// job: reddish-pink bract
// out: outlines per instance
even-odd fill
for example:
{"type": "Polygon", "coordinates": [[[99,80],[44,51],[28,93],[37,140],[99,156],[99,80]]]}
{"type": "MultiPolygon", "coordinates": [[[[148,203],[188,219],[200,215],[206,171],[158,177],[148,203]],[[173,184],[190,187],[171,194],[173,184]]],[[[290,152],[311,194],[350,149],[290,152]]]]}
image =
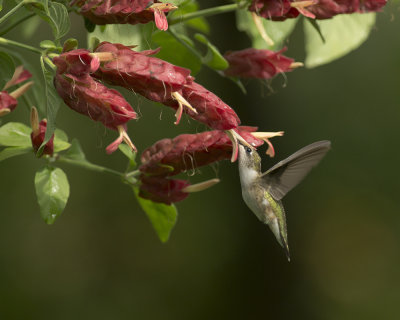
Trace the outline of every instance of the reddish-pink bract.
{"type": "Polygon", "coordinates": [[[129,47],[119,44],[112,44],[108,42],[101,42],[94,52],[111,52],[116,56],[114,60],[102,63],[95,76],[105,82],[115,85],[121,86],[133,91],[153,101],[162,103],[166,99],[171,98],[171,93],[182,89],[183,85],[190,79],[190,70],[172,64],[160,59],[149,56],[158,53],[159,49],[139,52],[134,51],[129,47]]]}
{"type": "Polygon", "coordinates": [[[189,181],[174,179],[170,179],[163,177],[152,177],[141,175],[140,178],[141,183],[140,186],[139,196],[143,198],[151,200],[155,202],[163,203],[169,205],[176,202],[183,200],[190,194],[181,190],[190,185],[189,181]]]}
{"type": "Polygon", "coordinates": [[[95,72],[99,68],[100,62],[98,58],[92,55],[91,55],[90,51],[83,49],[78,49],[66,52],[53,59],[53,63],[57,66],[57,73],[61,74],[66,73],[72,74],[78,76],[95,72]]]}
{"type": "Polygon", "coordinates": [[[1,91],[0,94],[0,113],[1,111],[2,110],[9,109],[10,112],[14,110],[17,106],[17,100],[5,91],[1,91]]]}
{"type": "Polygon", "coordinates": [[[230,130],[238,127],[240,123],[240,119],[232,108],[221,100],[219,97],[196,82],[192,81],[184,86],[182,92],[182,96],[190,103],[192,107],[196,109],[197,114],[190,110],[191,109],[185,111],[194,119],[209,126],[210,128],[218,130],[230,130]]]}
{"type": "MultiPolygon", "coordinates": [[[[177,174],[219,161],[231,158],[232,152],[232,145],[231,141],[224,131],[215,130],[213,131],[208,131],[196,134],[183,134],[178,136],[173,139],[163,139],[155,143],[155,144],[142,152],[141,159],[142,164],[139,168],[140,171],[149,175],[172,176],[177,174]]],[[[239,127],[237,131],[246,141],[255,147],[262,145],[263,141],[250,134],[258,129],[255,127],[239,127]]]]}
{"type": "Polygon", "coordinates": [[[268,50],[249,48],[244,50],[227,52],[224,56],[229,63],[229,67],[224,71],[225,75],[229,76],[245,78],[251,78],[268,79],[273,78],[277,73],[287,72],[292,70],[290,67],[294,60],[281,54],[286,51],[286,48],[276,52],[268,50]]]}
{"type": "Polygon", "coordinates": [[[120,44],[112,44],[107,42],[103,42],[96,48],[95,52],[111,52],[115,55],[115,59],[111,61],[103,63],[94,75],[98,78],[113,85],[118,85],[131,90],[153,101],[160,102],[173,108],[177,109],[179,105],[175,98],[171,95],[176,92],[183,96],[197,112],[184,107],[184,112],[194,119],[207,125],[213,129],[222,130],[228,130],[236,127],[240,124],[240,120],[232,108],[225,104],[221,99],[211,92],[195,82],[190,75],[190,70],[176,66],[160,59],[148,56],[159,52],[156,50],[152,50],[141,52],[136,52],[125,46],[120,44]]]}
{"type": "Polygon", "coordinates": [[[78,0],[71,3],[80,7],[80,14],[95,24],[99,25],[110,24],[130,24],[134,25],[139,23],[144,24],[154,20],[154,12],[146,8],[153,3],[157,3],[160,1],[154,0],[78,0]]]}
{"type": "MultiPolygon", "coordinates": [[[[31,139],[33,148],[35,152],[36,153],[43,142],[44,141],[47,125],[47,120],[43,120],[39,122],[39,127],[37,132],[32,132],[31,135],[31,139]]],[[[46,144],[43,150],[43,154],[52,155],[54,150],[54,134],[53,134],[49,141],[46,144]]]]}
{"type": "Polygon", "coordinates": [[[83,75],[79,77],[71,74],[57,74],[55,78],[55,86],[60,96],[69,107],[74,110],[91,118],[92,120],[101,122],[107,127],[116,130],[118,126],[126,124],[130,120],[138,117],[130,105],[118,91],[106,87],[88,75],[83,75]]]}
{"type": "Polygon", "coordinates": [[[299,14],[298,10],[297,10],[290,5],[292,1],[286,0],[253,0],[249,7],[249,11],[254,12],[258,15],[264,18],[279,21],[284,20],[287,18],[296,18],[299,14]]]}

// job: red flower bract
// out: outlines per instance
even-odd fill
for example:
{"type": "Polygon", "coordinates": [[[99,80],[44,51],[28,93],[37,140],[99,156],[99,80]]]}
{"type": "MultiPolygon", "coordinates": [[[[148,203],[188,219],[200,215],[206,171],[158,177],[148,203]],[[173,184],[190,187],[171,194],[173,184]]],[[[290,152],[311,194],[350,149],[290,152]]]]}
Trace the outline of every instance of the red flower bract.
{"type": "MultiPolygon", "coordinates": [[[[142,152],[141,159],[142,164],[138,169],[147,175],[171,176],[209,164],[230,158],[232,153],[232,145],[231,141],[224,131],[215,130],[213,131],[208,131],[196,134],[183,134],[178,136],[173,139],[163,139],[155,143],[155,144],[142,152]]],[[[258,129],[254,127],[239,127],[237,131],[247,142],[255,147],[262,145],[263,141],[254,137],[251,133],[258,129]]]]}
{"type": "Polygon", "coordinates": [[[151,10],[146,10],[146,6],[159,1],[145,0],[77,0],[70,3],[79,7],[81,7],[79,13],[95,24],[101,25],[108,24],[129,24],[146,23],[154,20],[154,14],[151,10]]]}
{"type": "Polygon", "coordinates": [[[264,18],[274,20],[284,20],[287,18],[294,18],[298,16],[299,12],[294,8],[290,6],[292,1],[288,0],[253,0],[249,8],[249,11],[254,12],[258,15],[264,18]]]}
{"type": "Polygon", "coordinates": [[[139,23],[144,24],[151,21],[155,21],[157,28],[161,30],[168,30],[168,22],[165,13],[178,8],[169,3],[162,3],[157,0],[75,0],[70,3],[80,7],[79,13],[93,23],[98,25],[113,24],[130,24],[134,25],[139,23]]]}
{"type": "Polygon", "coordinates": [[[16,108],[18,102],[17,101],[17,100],[5,91],[1,91],[0,94],[0,116],[1,116],[8,113],[12,111],[16,108]]]}
{"type": "Polygon", "coordinates": [[[190,78],[190,70],[171,64],[163,60],[149,56],[156,54],[160,49],[136,52],[129,47],[119,44],[112,44],[108,42],[101,42],[94,52],[110,52],[114,54],[115,58],[114,60],[103,63],[95,74],[96,77],[110,84],[124,87],[137,93],[153,101],[162,103],[167,98],[171,98],[171,93],[180,90],[187,82],[190,78]]]}
{"type": "Polygon", "coordinates": [[[115,59],[111,61],[103,63],[94,75],[99,79],[111,84],[121,86],[140,94],[153,101],[158,102],[176,109],[180,107],[178,100],[177,95],[182,97],[195,109],[185,108],[184,111],[194,119],[205,124],[214,129],[223,130],[228,130],[236,127],[240,124],[240,120],[232,108],[225,104],[222,100],[199,84],[195,83],[190,75],[190,70],[176,66],[165,61],[154,57],[148,56],[158,52],[158,50],[152,50],[140,52],[136,52],[121,44],[113,44],[106,42],[102,42],[95,50],[96,53],[105,52],[110,52],[114,54],[115,59]]]}
{"type": "MultiPolygon", "coordinates": [[[[43,143],[45,136],[47,124],[47,122],[44,118],[44,120],[40,121],[38,128],[35,129],[37,130],[32,131],[31,136],[32,145],[35,152],[37,152],[42,143],[43,143]]],[[[52,155],[54,150],[54,145],[53,147],[54,139],[54,134],[53,134],[49,141],[46,144],[43,151],[43,154],[52,155]]]]}
{"type": "Polygon", "coordinates": [[[249,7],[249,11],[254,12],[258,15],[264,18],[274,20],[284,20],[287,18],[296,18],[300,13],[310,18],[323,19],[328,19],[339,14],[348,14],[356,12],[364,12],[379,11],[387,2],[387,0],[316,0],[312,1],[296,0],[253,0],[249,7]]]}
{"type": "Polygon", "coordinates": [[[252,78],[269,79],[275,76],[276,74],[284,72],[291,71],[291,66],[294,61],[293,59],[283,56],[282,53],[287,50],[285,48],[277,52],[251,48],[250,48],[239,51],[235,51],[227,52],[224,56],[229,63],[229,67],[224,71],[225,75],[230,76],[246,78],[252,78]]]}
{"type": "Polygon", "coordinates": [[[70,74],[57,74],[55,78],[55,86],[60,96],[68,106],[74,110],[91,118],[92,120],[101,122],[107,127],[118,131],[118,126],[123,125],[131,119],[136,119],[137,115],[130,105],[118,91],[106,87],[92,78],[88,75],[78,77],[70,74]]]}
{"type": "Polygon", "coordinates": [[[388,0],[318,0],[315,4],[308,7],[306,9],[311,12],[315,15],[317,19],[328,19],[338,14],[347,14],[357,12],[372,12],[381,10],[388,0]]]}
{"type": "Polygon", "coordinates": [[[82,49],[77,49],[63,53],[59,56],[54,58],[53,61],[57,68],[57,74],[66,73],[72,74],[78,76],[87,74],[95,72],[99,68],[100,62],[98,58],[90,53],[88,50],[82,49]]]}
{"type": "Polygon", "coordinates": [[[168,205],[185,199],[189,195],[190,194],[182,190],[190,185],[189,181],[174,179],[170,179],[162,177],[149,177],[142,174],[140,178],[141,183],[140,187],[139,196],[143,198],[151,200],[155,202],[164,203],[168,205]]]}
{"type": "MultiPolygon", "coordinates": [[[[192,81],[184,86],[182,91],[182,95],[198,113],[194,113],[191,109],[187,109],[184,111],[194,119],[205,124],[213,129],[220,130],[230,130],[238,127],[240,123],[240,119],[232,108],[221,100],[219,97],[196,82],[192,81]]],[[[177,103],[171,100],[167,102],[176,109],[177,103]]]]}

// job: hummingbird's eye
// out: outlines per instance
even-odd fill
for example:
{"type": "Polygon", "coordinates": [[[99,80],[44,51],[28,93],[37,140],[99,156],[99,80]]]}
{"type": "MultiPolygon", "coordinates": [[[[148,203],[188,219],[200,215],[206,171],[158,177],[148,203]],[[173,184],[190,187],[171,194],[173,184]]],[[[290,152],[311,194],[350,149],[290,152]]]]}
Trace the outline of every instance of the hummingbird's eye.
{"type": "Polygon", "coordinates": [[[248,147],[246,147],[246,151],[247,153],[251,153],[252,151],[252,149],[248,147]]]}

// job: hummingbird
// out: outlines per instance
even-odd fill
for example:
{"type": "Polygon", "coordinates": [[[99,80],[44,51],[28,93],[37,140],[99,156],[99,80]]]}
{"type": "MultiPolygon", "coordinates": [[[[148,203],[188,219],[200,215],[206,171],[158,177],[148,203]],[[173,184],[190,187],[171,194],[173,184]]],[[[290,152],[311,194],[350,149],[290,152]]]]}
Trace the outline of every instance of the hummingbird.
{"type": "Polygon", "coordinates": [[[299,150],[287,158],[279,162],[264,173],[261,172],[261,158],[255,149],[239,144],[238,165],[242,191],[242,197],[247,205],[260,221],[268,225],[279,243],[285,251],[288,261],[290,261],[290,256],[288,244],[287,233],[286,218],[281,199],[305,177],[313,167],[317,165],[329,150],[331,145],[330,141],[318,141],[307,146],[299,150]]]}

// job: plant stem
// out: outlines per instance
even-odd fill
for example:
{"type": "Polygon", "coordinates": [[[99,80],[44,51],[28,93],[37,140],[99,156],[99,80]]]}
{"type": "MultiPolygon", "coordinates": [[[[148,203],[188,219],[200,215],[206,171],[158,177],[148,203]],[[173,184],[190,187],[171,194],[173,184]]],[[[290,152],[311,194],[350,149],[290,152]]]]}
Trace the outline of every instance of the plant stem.
{"type": "Polygon", "coordinates": [[[33,17],[37,14],[30,14],[22,18],[17,21],[16,21],[7,28],[1,32],[0,31],[0,36],[2,36],[14,28],[18,25],[31,18],[32,17],[33,17]]]}
{"type": "Polygon", "coordinates": [[[231,4],[227,5],[219,6],[202,10],[200,10],[182,15],[183,16],[173,18],[168,21],[169,25],[173,25],[179,23],[189,20],[201,17],[206,17],[223,13],[234,11],[239,8],[239,4],[231,4]]]}
{"type": "Polygon", "coordinates": [[[201,55],[192,47],[178,36],[171,28],[168,28],[167,32],[168,32],[180,43],[186,48],[193,54],[202,61],[204,61],[201,59],[203,59],[201,55]]]}
{"type": "Polygon", "coordinates": [[[125,174],[125,178],[127,179],[129,178],[138,176],[140,173],[140,171],[139,170],[135,170],[133,171],[132,171],[128,173],[125,174]]]}
{"type": "Polygon", "coordinates": [[[0,37],[0,44],[6,45],[10,45],[25,49],[32,52],[41,54],[42,52],[41,50],[31,46],[18,42],[0,37]]]}
{"type": "Polygon", "coordinates": [[[70,164],[76,166],[90,170],[98,172],[104,172],[109,173],[120,178],[124,178],[124,174],[114,170],[101,166],[79,160],[75,160],[63,157],[64,156],[58,156],[55,161],[58,162],[70,164]]]}
{"type": "Polygon", "coordinates": [[[21,1],[14,7],[2,17],[0,19],[0,24],[4,23],[7,19],[11,16],[21,7],[27,3],[25,1],[21,1]]]}

